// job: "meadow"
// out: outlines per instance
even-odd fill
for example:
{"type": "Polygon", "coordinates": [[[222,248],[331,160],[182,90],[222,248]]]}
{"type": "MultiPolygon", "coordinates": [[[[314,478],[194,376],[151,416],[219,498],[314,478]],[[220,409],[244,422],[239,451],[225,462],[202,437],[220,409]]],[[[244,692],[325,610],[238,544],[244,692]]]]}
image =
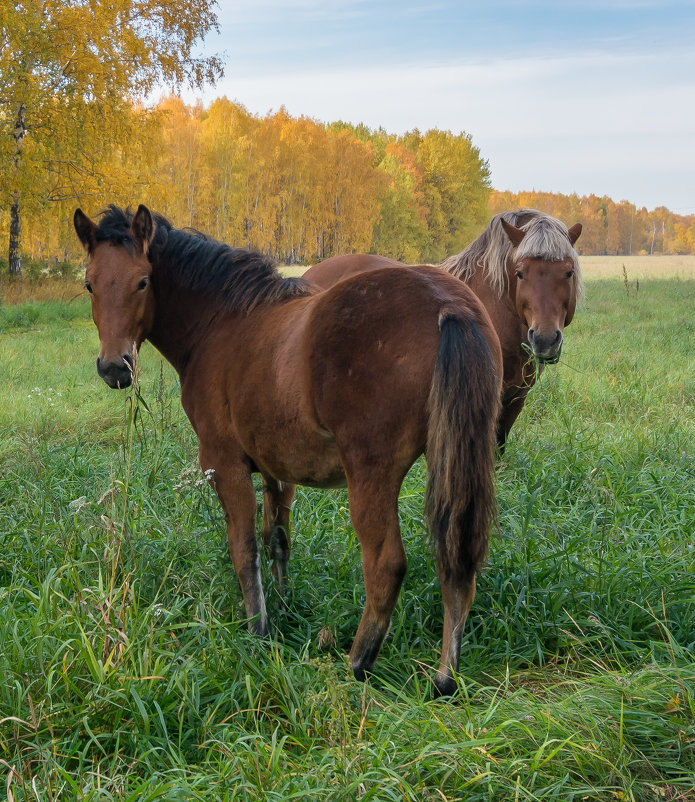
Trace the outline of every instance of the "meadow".
{"type": "Polygon", "coordinates": [[[661,263],[656,276],[616,256],[607,277],[586,261],[587,298],[566,333],[562,361],[544,371],[514,429],[498,469],[499,514],[462,647],[458,694],[452,701],[433,699],[431,681],[437,664],[443,614],[434,563],[421,516],[425,465],[417,462],[402,488],[400,510],[409,568],[387,641],[366,684],[354,681],[345,658],[363,606],[360,555],[343,491],[299,490],[292,514],[293,546],[287,606],[274,606],[270,565],[262,564],[274,631],[269,643],[247,634],[240,589],[226,551],[223,514],[196,465],[197,442],[180,408],[176,376],[148,344],[142,348],[138,389],[114,393],[96,375],[97,335],[85,296],[0,306],[0,700],[0,784],[9,800],[673,800],[695,800],[695,269],[695,263],[661,263]]]}

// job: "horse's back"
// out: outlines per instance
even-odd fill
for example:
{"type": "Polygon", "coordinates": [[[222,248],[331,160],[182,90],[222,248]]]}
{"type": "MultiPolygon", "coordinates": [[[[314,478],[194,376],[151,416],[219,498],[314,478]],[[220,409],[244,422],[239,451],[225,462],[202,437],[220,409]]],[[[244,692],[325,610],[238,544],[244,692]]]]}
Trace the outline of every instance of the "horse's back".
{"type": "Polygon", "coordinates": [[[486,312],[469,288],[437,268],[422,266],[383,269],[365,272],[340,282],[312,299],[306,352],[311,361],[311,400],[318,420],[340,441],[342,431],[349,431],[351,438],[359,437],[376,447],[387,438],[401,443],[405,461],[412,460],[424,449],[427,424],[427,404],[440,341],[440,321],[443,315],[456,317],[464,327],[477,328],[488,342],[492,361],[490,371],[498,369],[501,360],[498,341],[486,312]]]}
{"type": "Polygon", "coordinates": [[[314,285],[322,289],[326,289],[343,280],[363,272],[370,271],[392,266],[403,266],[403,264],[389,258],[377,255],[361,253],[357,254],[348,254],[331,257],[310,267],[302,276],[314,285]]]}
{"type": "Polygon", "coordinates": [[[414,354],[438,344],[439,317],[444,309],[459,318],[464,325],[478,326],[497,354],[498,343],[487,312],[471,289],[457,279],[435,267],[427,265],[407,266],[393,262],[393,266],[367,270],[341,280],[324,292],[314,296],[305,308],[310,319],[306,333],[311,340],[312,353],[317,349],[324,355],[356,352],[374,342],[381,343],[381,351],[389,343],[393,350],[401,352],[409,348],[414,354]]]}

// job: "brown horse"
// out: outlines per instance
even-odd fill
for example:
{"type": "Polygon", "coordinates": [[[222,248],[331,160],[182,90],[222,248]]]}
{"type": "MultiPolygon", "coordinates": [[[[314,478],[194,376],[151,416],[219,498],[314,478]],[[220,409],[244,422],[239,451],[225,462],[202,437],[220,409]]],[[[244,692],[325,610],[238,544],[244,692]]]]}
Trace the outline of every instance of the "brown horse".
{"type": "MultiPolygon", "coordinates": [[[[461,253],[448,258],[439,266],[468,284],[486,307],[500,340],[503,354],[502,409],[497,432],[498,445],[503,448],[511,428],[522,409],[528,392],[546,363],[555,363],[559,360],[563,339],[563,330],[572,320],[578,298],[583,290],[579,260],[573,247],[583,228],[579,222],[569,229],[557,219],[533,209],[520,209],[495,215],[486,230],[461,253]]],[[[384,257],[364,254],[332,257],[308,269],[303,277],[324,290],[349,276],[362,272],[402,264],[384,257]]]]}
{"type": "Polygon", "coordinates": [[[284,585],[289,548],[285,522],[295,483],[327,488],[347,484],[352,523],[361,545],[366,602],[349,658],[358,680],[371,668],[386,633],[407,565],[399,530],[398,493],[406,473],[419,454],[427,453],[426,515],[435,545],[444,607],[443,647],[435,684],[440,694],[454,692],[462,630],[475,593],[475,575],[485,557],[494,499],[494,430],[499,406],[501,351],[487,312],[465,285],[433,267],[390,269],[358,276],[321,294],[301,279],[284,279],[267,258],[179,229],[140,206],[135,214],[111,206],[96,225],[78,209],[73,217],[77,234],[89,253],[86,281],[101,345],[96,369],[112,389],[128,386],[140,344],[148,338],[180,375],[182,404],[199,438],[201,468],[209,472],[226,515],[229,551],[241,586],[250,628],[262,636],[269,632],[254,528],[256,509],[252,472],[263,475],[267,507],[264,539],[271,548],[278,585],[284,585]]]}

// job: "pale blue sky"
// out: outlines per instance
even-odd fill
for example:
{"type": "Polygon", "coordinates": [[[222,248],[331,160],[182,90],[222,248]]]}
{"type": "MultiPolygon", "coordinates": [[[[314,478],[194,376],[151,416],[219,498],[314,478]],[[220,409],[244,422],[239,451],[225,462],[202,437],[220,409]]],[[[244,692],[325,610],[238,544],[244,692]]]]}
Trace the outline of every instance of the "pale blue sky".
{"type": "Polygon", "coordinates": [[[467,132],[490,164],[494,188],[606,195],[652,209],[662,204],[681,214],[695,213],[695,0],[461,0],[286,0],[219,0],[220,35],[209,35],[204,49],[224,55],[225,76],[213,89],[183,95],[188,101],[200,96],[205,103],[222,94],[243,104],[250,112],[263,115],[282,106],[293,116],[305,115],[325,122],[341,120],[383,128],[392,133],[433,128],[467,132]]]}

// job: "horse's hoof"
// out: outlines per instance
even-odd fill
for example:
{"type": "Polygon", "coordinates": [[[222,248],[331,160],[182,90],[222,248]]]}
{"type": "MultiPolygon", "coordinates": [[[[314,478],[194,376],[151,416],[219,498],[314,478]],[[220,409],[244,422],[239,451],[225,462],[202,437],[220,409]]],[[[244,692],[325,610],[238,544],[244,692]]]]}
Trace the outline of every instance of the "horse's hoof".
{"type": "Polygon", "coordinates": [[[353,673],[357,681],[361,682],[365,682],[366,678],[366,672],[361,668],[357,667],[353,667],[353,673]]]}
{"type": "Polygon", "coordinates": [[[456,693],[457,689],[456,681],[450,675],[442,676],[438,674],[435,678],[434,683],[434,694],[435,698],[444,697],[451,697],[456,693]]]}
{"type": "Polygon", "coordinates": [[[269,635],[269,631],[267,621],[256,620],[249,622],[249,631],[253,634],[263,639],[267,639],[269,635]]]}

